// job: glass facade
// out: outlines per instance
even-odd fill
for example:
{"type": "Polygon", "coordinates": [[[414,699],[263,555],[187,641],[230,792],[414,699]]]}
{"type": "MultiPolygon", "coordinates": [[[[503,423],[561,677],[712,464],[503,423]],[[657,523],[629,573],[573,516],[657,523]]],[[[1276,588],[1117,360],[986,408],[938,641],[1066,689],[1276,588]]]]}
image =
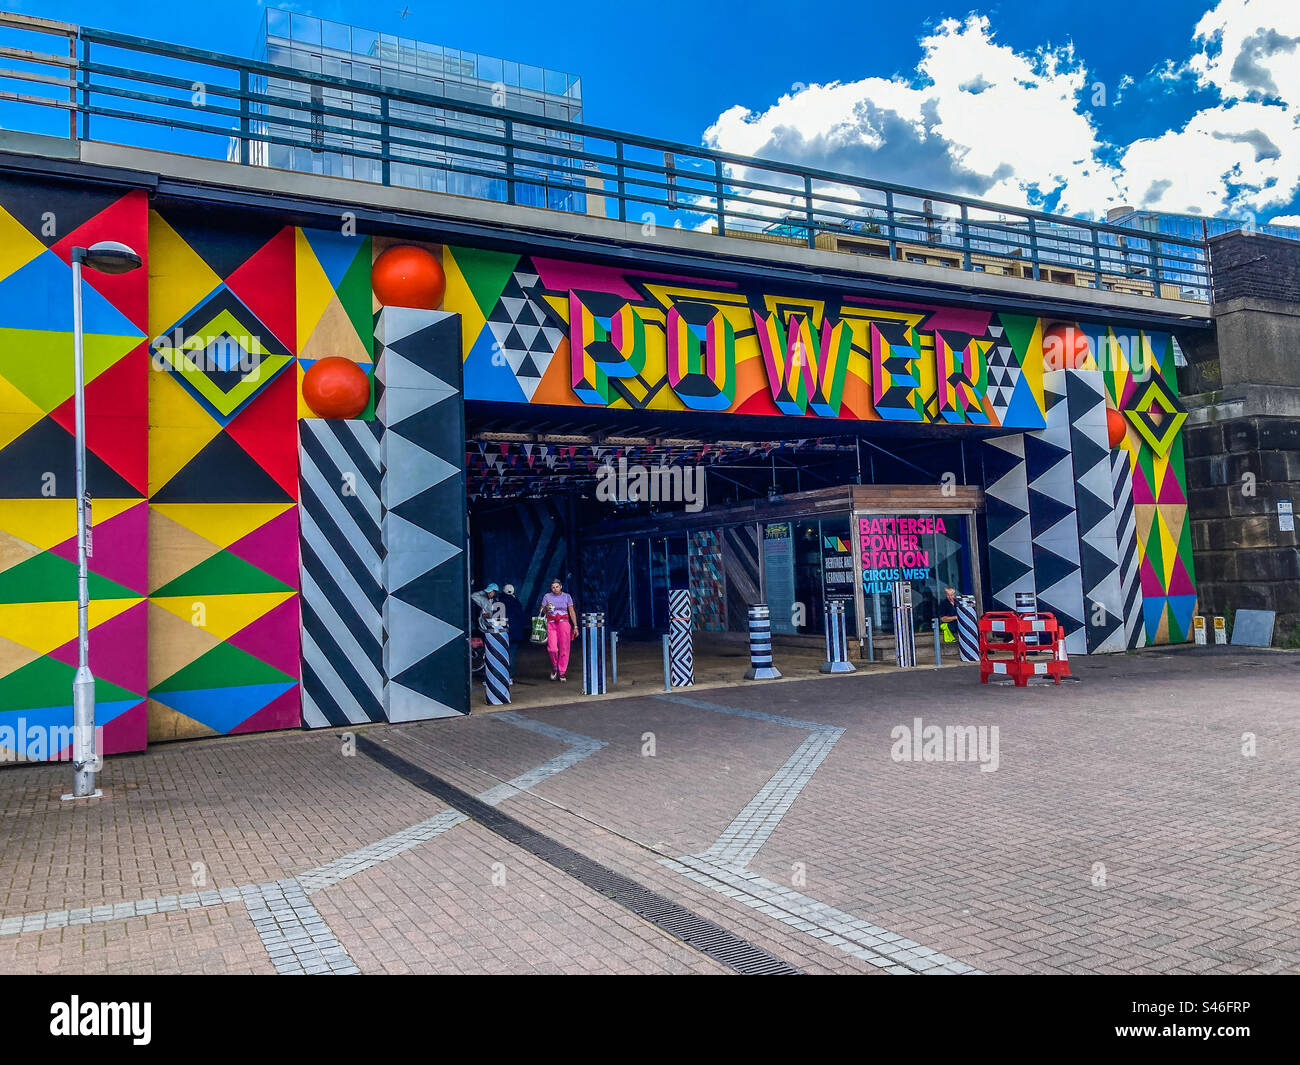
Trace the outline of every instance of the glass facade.
{"type": "MultiPolygon", "coordinates": [[[[373,31],[279,9],[267,9],[259,35],[258,59],[306,73],[336,77],[564,122],[582,121],[581,79],[576,75],[373,31]]],[[[293,103],[285,106],[265,105],[258,116],[257,132],[288,143],[255,142],[253,162],[277,168],[379,182],[382,177],[382,160],[348,152],[379,153],[381,143],[380,106],[377,97],[272,76],[261,80],[258,91],[293,103]],[[329,110],[328,120],[304,122],[304,116],[329,110]]],[[[392,161],[389,167],[389,184],[500,201],[507,200],[504,156],[500,146],[476,140],[474,134],[503,135],[505,119],[448,112],[442,108],[391,101],[389,115],[392,161]],[[421,124],[418,130],[400,128],[403,121],[421,124]]],[[[556,167],[578,165],[569,153],[583,150],[580,136],[530,126],[515,120],[513,135],[526,144],[517,151],[515,203],[576,212],[585,212],[584,178],[556,167]]]]}

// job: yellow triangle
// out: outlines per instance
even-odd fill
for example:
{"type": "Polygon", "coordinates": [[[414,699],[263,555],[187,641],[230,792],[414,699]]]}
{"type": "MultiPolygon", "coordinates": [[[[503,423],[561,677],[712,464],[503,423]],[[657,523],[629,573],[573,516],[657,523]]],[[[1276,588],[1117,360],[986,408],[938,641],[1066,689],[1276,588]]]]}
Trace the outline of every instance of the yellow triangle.
{"type": "Polygon", "coordinates": [[[219,735],[215,730],[152,699],[147,699],[148,727],[148,739],[150,743],[184,739],[201,738],[219,735]]]}
{"type": "Polygon", "coordinates": [[[1044,366],[1042,343],[1043,322],[1039,318],[1035,323],[1034,329],[1021,363],[1022,374],[1028,380],[1031,393],[1039,410],[1045,410],[1044,388],[1043,384],[1044,366]]]}
{"type": "Polygon", "coordinates": [[[4,209],[0,207],[0,280],[5,279],[29,263],[47,249],[41,241],[4,209]]]}
{"type": "MultiPolygon", "coordinates": [[[[0,638],[5,638],[44,655],[77,637],[77,606],[75,601],[55,601],[39,603],[0,604],[0,638]]],[[[109,600],[92,600],[89,605],[89,625],[93,628],[143,601],[140,597],[109,600]]]]}
{"type": "Polygon", "coordinates": [[[45,416],[37,408],[34,413],[20,413],[0,410],[0,449],[4,448],[30,429],[45,416]]]}
{"type": "Polygon", "coordinates": [[[222,642],[205,630],[162,609],[151,601],[148,608],[148,685],[151,690],[222,642]]]}
{"type": "MultiPolygon", "coordinates": [[[[443,248],[442,263],[447,284],[443,304],[444,309],[458,311],[461,315],[462,359],[467,358],[486,323],[486,319],[478,305],[450,247],[443,248]]],[[[567,318],[567,304],[563,310],[567,318]]]]}
{"type": "Polygon", "coordinates": [[[156,337],[163,333],[222,283],[221,279],[207,264],[157,212],[150,210],[149,215],[149,335],[156,337]]]}
{"type": "Polygon", "coordinates": [[[301,358],[313,360],[330,356],[339,356],[361,364],[370,364],[371,358],[339,298],[331,293],[331,299],[300,352],[301,358]]]}
{"type": "MultiPolygon", "coordinates": [[[[76,535],[76,507],[74,499],[61,499],[36,498],[32,499],[6,499],[0,509],[0,524],[5,532],[41,551],[47,550],[76,535]]],[[[139,499],[102,498],[93,500],[92,523],[98,525],[116,516],[132,506],[141,503],[139,499]]]]}
{"type": "Polygon", "coordinates": [[[148,587],[151,592],[163,586],[217,553],[221,548],[165,516],[158,506],[152,506],[149,515],[149,555],[148,559],[149,579],[148,587]]]}
{"type": "Polygon", "coordinates": [[[295,280],[296,284],[297,336],[300,344],[313,333],[331,301],[337,299],[336,294],[307,239],[301,229],[295,229],[295,280]]]}
{"type": "Polygon", "coordinates": [[[156,493],[182,469],[220,430],[219,424],[202,409],[170,372],[151,372],[150,377],[148,450],[150,495],[156,493]]]}
{"type": "Polygon", "coordinates": [[[224,641],[259,617],[278,606],[295,593],[291,591],[280,592],[152,598],[151,601],[176,616],[201,628],[219,640],[224,641]]]}
{"type": "MultiPolygon", "coordinates": [[[[1177,541],[1170,527],[1167,519],[1166,510],[1173,509],[1173,505],[1157,505],[1159,533],[1164,586],[1168,589],[1174,570],[1174,565],[1177,559],[1177,541]]],[[[1182,505],[1177,505],[1179,509],[1184,509],[1182,505]]]]}
{"type": "Polygon", "coordinates": [[[292,502],[280,503],[208,503],[152,504],[153,509],[165,517],[223,549],[294,506],[292,502]]]}

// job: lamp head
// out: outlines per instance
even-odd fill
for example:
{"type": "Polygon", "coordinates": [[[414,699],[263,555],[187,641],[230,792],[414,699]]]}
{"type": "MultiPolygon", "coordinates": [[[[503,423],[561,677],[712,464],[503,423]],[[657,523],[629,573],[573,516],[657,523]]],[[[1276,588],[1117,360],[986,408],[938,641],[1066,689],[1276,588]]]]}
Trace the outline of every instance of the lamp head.
{"type": "Polygon", "coordinates": [[[85,249],[77,248],[73,250],[73,256],[81,261],[85,267],[106,274],[123,274],[142,266],[142,257],[127,245],[114,241],[100,241],[85,249]]]}

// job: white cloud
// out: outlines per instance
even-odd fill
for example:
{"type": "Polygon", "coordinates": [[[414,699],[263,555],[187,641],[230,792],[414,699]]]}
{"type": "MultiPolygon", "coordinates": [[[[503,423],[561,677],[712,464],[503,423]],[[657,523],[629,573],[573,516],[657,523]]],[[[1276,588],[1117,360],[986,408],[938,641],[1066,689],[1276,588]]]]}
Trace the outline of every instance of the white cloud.
{"type": "Polygon", "coordinates": [[[1070,45],[1022,52],[998,43],[988,17],[944,21],[921,40],[915,79],[877,77],[810,87],[783,97],[759,113],[737,105],[722,113],[703,135],[706,143],[724,150],[1018,205],[1036,205],[1059,192],[1058,212],[1100,216],[1117,204],[1177,212],[1245,215],[1287,206],[1300,190],[1300,4],[1293,0],[1221,0],[1196,23],[1190,56],[1155,63],[1148,79],[1171,87],[1191,83],[1219,95],[1219,103],[1198,111],[1180,127],[1123,146],[1103,143],[1090,109],[1100,103],[1114,104],[1133,81],[1128,75],[1099,99],[1097,83],[1070,45]]]}

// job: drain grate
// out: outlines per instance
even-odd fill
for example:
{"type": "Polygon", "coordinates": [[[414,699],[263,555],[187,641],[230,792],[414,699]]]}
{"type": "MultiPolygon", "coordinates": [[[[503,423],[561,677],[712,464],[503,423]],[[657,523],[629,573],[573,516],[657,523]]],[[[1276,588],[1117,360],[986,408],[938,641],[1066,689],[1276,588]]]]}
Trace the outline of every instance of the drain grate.
{"type": "Polygon", "coordinates": [[[363,735],[356,736],[357,749],[408,782],[434,796],[491,831],[532,854],[717,961],[746,975],[782,975],[801,974],[797,968],[623,875],[529,827],[400,756],[363,735]]]}

